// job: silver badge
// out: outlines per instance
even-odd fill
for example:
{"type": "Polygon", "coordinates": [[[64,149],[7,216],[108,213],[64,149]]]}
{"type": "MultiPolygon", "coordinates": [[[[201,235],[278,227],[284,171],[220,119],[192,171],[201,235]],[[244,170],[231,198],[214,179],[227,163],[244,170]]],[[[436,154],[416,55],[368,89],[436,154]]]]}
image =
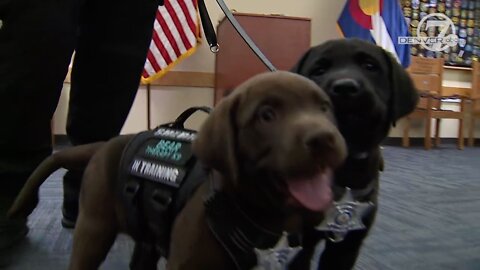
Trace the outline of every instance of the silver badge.
{"type": "Polygon", "coordinates": [[[256,254],[257,258],[257,266],[252,269],[259,270],[286,270],[288,265],[291,261],[298,253],[302,248],[301,246],[294,247],[290,247],[288,242],[287,233],[284,231],[282,236],[274,247],[264,250],[259,249],[255,248],[254,250],[256,254]]]}
{"type": "Polygon", "coordinates": [[[336,201],[333,205],[327,212],[324,220],[316,228],[316,230],[328,232],[329,234],[328,239],[333,242],[341,242],[349,231],[366,229],[362,221],[362,217],[368,212],[370,211],[374,204],[370,202],[367,203],[363,202],[354,201],[351,189],[347,187],[345,192],[340,201],[336,201]]]}

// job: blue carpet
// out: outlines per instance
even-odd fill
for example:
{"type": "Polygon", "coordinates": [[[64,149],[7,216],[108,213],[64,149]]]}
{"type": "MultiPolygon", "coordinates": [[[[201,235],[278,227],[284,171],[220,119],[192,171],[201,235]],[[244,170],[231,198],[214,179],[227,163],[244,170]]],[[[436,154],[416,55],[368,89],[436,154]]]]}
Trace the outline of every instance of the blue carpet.
{"type": "MultiPolygon", "coordinates": [[[[361,252],[356,269],[365,270],[480,270],[480,148],[467,148],[463,151],[456,150],[453,145],[445,145],[430,151],[426,151],[419,147],[406,149],[387,145],[384,149],[386,165],[381,177],[381,188],[377,220],[361,252]]],[[[18,270],[23,269],[42,270],[66,269],[71,249],[72,231],[64,229],[60,226],[62,196],[61,177],[65,171],[57,171],[41,188],[41,203],[29,219],[30,231],[26,240],[10,251],[14,255],[12,264],[5,269],[18,270]]],[[[101,269],[128,269],[128,264],[133,244],[126,236],[119,236],[101,269]]]]}

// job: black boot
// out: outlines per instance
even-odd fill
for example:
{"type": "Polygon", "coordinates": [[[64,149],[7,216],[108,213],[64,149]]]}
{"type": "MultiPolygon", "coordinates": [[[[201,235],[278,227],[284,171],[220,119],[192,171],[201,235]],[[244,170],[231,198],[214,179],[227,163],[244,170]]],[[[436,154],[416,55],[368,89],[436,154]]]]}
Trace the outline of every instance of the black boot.
{"type": "Polygon", "coordinates": [[[8,204],[4,197],[0,197],[0,211],[2,212],[0,215],[0,269],[8,266],[14,262],[15,256],[15,252],[16,248],[25,238],[29,230],[27,226],[27,218],[12,220],[5,218],[5,205],[9,206],[13,200],[8,200],[8,204]]]}
{"type": "Polygon", "coordinates": [[[27,220],[26,218],[14,219],[9,219],[6,217],[6,213],[13,202],[14,198],[10,198],[0,197],[0,251],[11,247],[24,238],[28,234],[27,220]]]}
{"type": "Polygon", "coordinates": [[[77,219],[79,206],[79,196],[81,181],[83,175],[83,171],[68,171],[65,175],[63,179],[63,184],[64,196],[62,212],[63,213],[62,224],[63,228],[74,228],[77,219]]]}
{"type": "Polygon", "coordinates": [[[7,218],[6,214],[29,175],[29,173],[15,175],[9,174],[0,174],[0,181],[3,185],[0,189],[0,251],[9,248],[24,238],[28,231],[27,222],[27,218],[11,219],[7,218]]]}
{"type": "MultiPolygon", "coordinates": [[[[7,212],[12,205],[16,197],[19,193],[30,175],[40,162],[50,155],[51,151],[51,147],[49,146],[50,140],[48,139],[46,145],[38,141],[28,141],[30,144],[26,146],[23,140],[18,147],[18,142],[10,141],[11,138],[0,137],[0,230],[0,255],[4,255],[0,259],[3,264],[7,251],[11,251],[20,240],[24,239],[28,232],[27,221],[27,217],[14,219],[7,218],[7,212]]],[[[44,137],[49,138],[49,136],[44,137]]]]}

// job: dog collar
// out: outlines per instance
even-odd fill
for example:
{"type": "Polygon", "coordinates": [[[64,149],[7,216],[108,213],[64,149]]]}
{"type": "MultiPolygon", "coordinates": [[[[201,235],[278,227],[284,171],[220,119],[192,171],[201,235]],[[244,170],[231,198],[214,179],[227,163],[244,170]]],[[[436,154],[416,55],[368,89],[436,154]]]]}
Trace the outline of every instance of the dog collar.
{"type": "Polygon", "coordinates": [[[349,155],[354,159],[365,159],[369,157],[369,153],[367,152],[360,152],[356,153],[353,153],[349,155]]]}
{"type": "Polygon", "coordinates": [[[365,201],[365,198],[369,195],[374,191],[376,185],[376,181],[370,181],[370,182],[365,188],[359,189],[352,189],[348,187],[344,187],[336,185],[332,185],[332,190],[334,194],[342,194],[348,191],[351,195],[353,200],[360,201],[365,201]]]}
{"type": "Polygon", "coordinates": [[[265,270],[285,270],[290,262],[302,248],[300,234],[289,234],[285,232],[281,234],[273,232],[261,227],[248,217],[227,195],[220,191],[216,191],[207,198],[204,203],[206,208],[207,222],[211,232],[227,252],[234,263],[237,270],[251,269],[257,266],[265,270]]]}

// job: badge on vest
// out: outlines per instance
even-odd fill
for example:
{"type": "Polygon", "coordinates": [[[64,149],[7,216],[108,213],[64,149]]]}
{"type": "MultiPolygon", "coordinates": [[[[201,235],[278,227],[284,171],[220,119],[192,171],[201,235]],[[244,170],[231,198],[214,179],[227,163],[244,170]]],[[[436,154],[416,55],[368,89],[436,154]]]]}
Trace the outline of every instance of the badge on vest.
{"type": "Polygon", "coordinates": [[[179,130],[165,127],[161,127],[157,129],[156,129],[154,133],[157,136],[166,138],[171,139],[184,141],[191,142],[195,139],[196,135],[196,132],[184,130],[179,130]]]}
{"type": "Polygon", "coordinates": [[[175,167],[157,163],[146,160],[135,158],[132,162],[130,169],[130,173],[133,175],[160,183],[175,187],[179,187],[185,175],[185,171],[179,167],[175,167]]]}
{"type": "Polygon", "coordinates": [[[192,131],[175,129],[166,127],[161,127],[151,132],[151,135],[144,137],[135,143],[136,147],[129,159],[130,159],[128,172],[132,175],[176,188],[180,187],[189,169],[193,157],[192,148],[192,141],[196,138],[196,133],[192,131]]]}
{"type": "Polygon", "coordinates": [[[151,158],[169,163],[176,165],[184,166],[190,159],[192,155],[191,143],[186,143],[186,142],[162,138],[159,140],[155,138],[146,141],[146,143],[142,145],[140,152],[147,158],[151,158]]]}

